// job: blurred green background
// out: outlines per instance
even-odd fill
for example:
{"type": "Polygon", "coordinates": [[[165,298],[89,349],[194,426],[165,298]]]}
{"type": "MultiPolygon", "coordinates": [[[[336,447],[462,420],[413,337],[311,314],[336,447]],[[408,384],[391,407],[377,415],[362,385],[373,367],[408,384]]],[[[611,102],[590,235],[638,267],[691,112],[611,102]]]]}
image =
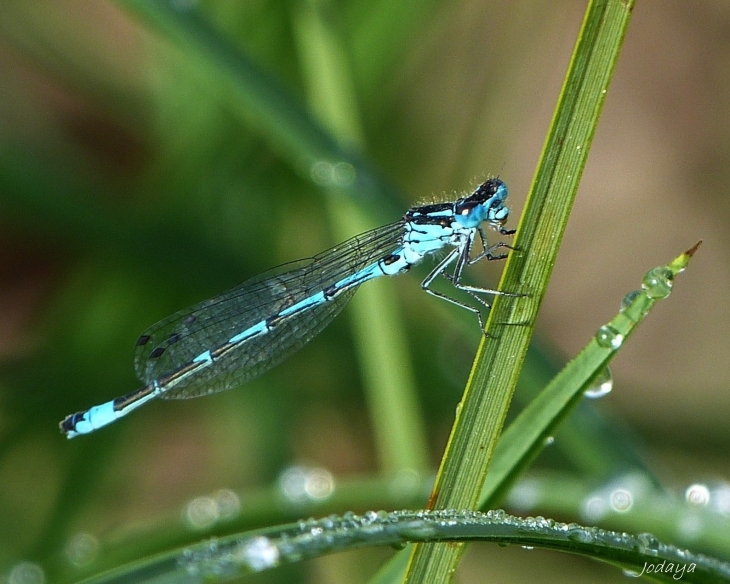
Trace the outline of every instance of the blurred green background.
{"type": "MultiPolygon", "coordinates": [[[[226,532],[225,524],[253,526],[337,511],[422,506],[426,479],[441,455],[480,334],[472,317],[419,291],[428,266],[386,284],[388,306],[402,322],[404,371],[412,371],[418,403],[402,414],[426,440],[419,469],[384,468],[368,392],[357,313],[349,309],[300,353],[242,389],[194,401],[156,402],[97,434],[68,442],[56,430],[62,416],[136,389],[131,349],[142,330],[170,313],[228,288],[274,265],[317,253],[346,237],[348,219],[372,226],[395,220],[413,203],[451,198],[496,173],[511,187],[512,227],[516,225],[585,9],[583,2],[361,0],[313,2],[7,0],[0,8],[0,581],[37,584],[37,564],[68,579],[116,547],[153,551],[200,534],[226,532]],[[322,114],[327,96],[311,59],[311,14],[315,14],[337,42],[340,72],[330,83],[344,84],[350,132],[322,114]],[[341,153],[347,181],[321,179],[317,153],[341,153]],[[276,493],[312,478],[321,490],[281,502],[276,493]],[[328,497],[333,485],[350,484],[351,492],[330,506],[306,506],[328,497]],[[401,491],[379,478],[397,470],[401,491]]],[[[680,494],[693,482],[729,484],[730,236],[730,6],[721,2],[638,2],[538,327],[539,342],[556,363],[576,353],[617,309],[623,294],[637,287],[643,273],[704,238],[704,245],[669,300],[658,307],[614,362],[614,392],[595,406],[619,425],[663,483],[680,494]]],[[[459,582],[481,582],[487,569],[500,581],[624,581],[619,571],[578,559],[540,553],[473,546],[459,574],[459,582]]],[[[258,577],[253,581],[363,582],[391,552],[376,550],[335,556],[258,577]]],[[[469,270],[475,282],[494,284],[502,266],[482,263],[469,270]]],[[[557,453],[540,464],[561,472],[572,465],[557,453]]]]}

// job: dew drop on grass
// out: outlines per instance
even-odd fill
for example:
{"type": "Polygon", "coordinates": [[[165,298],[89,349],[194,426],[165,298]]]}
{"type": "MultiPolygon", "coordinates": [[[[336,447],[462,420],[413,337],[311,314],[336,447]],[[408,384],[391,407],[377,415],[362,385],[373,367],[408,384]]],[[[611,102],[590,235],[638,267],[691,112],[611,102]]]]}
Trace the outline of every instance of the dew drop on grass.
{"type": "Polygon", "coordinates": [[[662,299],[667,297],[671,293],[674,275],[667,267],[658,267],[650,270],[646,273],[642,281],[642,288],[647,295],[653,299],[662,299]]]}
{"type": "Polygon", "coordinates": [[[613,385],[613,376],[609,367],[606,367],[598,374],[589,387],[584,393],[585,397],[591,399],[598,399],[607,395],[612,391],[613,385]]]}
{"type": "Polygon", "coordinates": [[[706,485],[697,483],[691,485],[686,489],[685,494],[686,501],[691,505],[699,507],[706,506],[710,501],[710,490],[706,485]]]}
{"type": "Polygon", "coordinates": [[[624,336],[609,325],[603,325],[597,330],[595,337],[597,342],[601,347],[616,350],[621,347],[624,339],[624,336]]]}
{"type": "Polygon", "coordinates": [[[7,580],[8,584],[45,584],[46,581],[44,569],[37,563],[24,561],[17,564],[13,567],[11,569],[7,580]]]}

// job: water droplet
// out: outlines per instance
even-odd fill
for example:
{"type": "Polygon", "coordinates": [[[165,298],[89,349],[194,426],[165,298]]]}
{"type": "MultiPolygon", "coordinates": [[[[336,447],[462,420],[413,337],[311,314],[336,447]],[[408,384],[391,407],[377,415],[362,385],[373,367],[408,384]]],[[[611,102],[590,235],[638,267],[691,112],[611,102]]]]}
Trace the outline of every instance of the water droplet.
{"type": "Polygon", "coordinates": [[[305,487],[307,470],[303,467],[299,466],[293,466],[283,471],[280,476],[279,481],[279,488],[287,499],[295,502],[299,502],[307,499],[305,487]]]}
{"type": "Polygon", "coordinates": [[[323,160],[319,160],[312,164],[310,168],[310,175],[314,183],[321,186],[330,186],[333,181],[334,171],[333,166],[329,161],[323,160]]]}
{"type": "Polygon", "coordinates": [[[645,555],[648,554],[653,555],[657,554],[660,546],[660,542],[653,534],[649,533],[640,533],[637,537],[640,543],[640,547],[639,552],[645,555]]]}
{"type": "Polygon", "coordinates": [[[21,562],[12,567],[7,580],[8,584],[45,584],[45,574],[41,566],[33,562],[21,562]]]}
{"type": "Polygon", "coordinates": [[[643,474],[637,472],[623,475],[614,479],[590,493],[585,499],[581,509],[582,517],[587,521],[594,523],[600,520],[611,512],[623,513],[629,511],[633,506],[635,502],[640,500],[652,491],[651,481],[643,474]]]}
{"type": "Polygon", "coordinates": [[[607,395],[612,391],[613,383],[613,378],[612,373],[609,367],[606,367],[598,374],[589,387],[584,393],[585,397],[591,399],[598,399],[607,395]]]}
{"type": "Polygon", "coordinates": [[[730,516],[730,484],[724,483],[720,483],[720,484],[712,488],[710,497],[712,509],[721,515],[730,516]]]}
{"type": "Polygon", "coordinates": [[[262,536],[258,536],[242,543],[236,554],[238,560],[250,567],[250,569],[256,572],[276,566],[280,558],[280,553],[279,549],[269,538],[262,536]]]}
{"type": "Polygon", "coordinates": [[[621,302],[619,310],[621,312],[623,312],[631,306],[631,305],[642,292],[639,290],[633,290],[625,295],[621,302]]]}
{"type": "Polygon", "coordinates": [[[293,502],[303,502],[309,500],[321,500],[330,496],[334,491],[335,485],[334,478],[328,470],[321,468],[312,468],[301,466],[293,466],[283,472],[280,477],[279,482],[280,489],[286,498],[293,502]]]}
{"type": "Polygon", "coordinates": [[[355,167],[348,162],[340,161],[333,163],[326,160],[320,160],[311,165],[310,170],[310,176],[315,184],[326,187],[349,187],[355,182],[357,174],[355,167]]]}
{"type": "Polygon", "coordinates": [[[88,533],[81,532],[73,536],[66,545],[65,554],[71,564],[77,567],[82,567],[91,563],[95,560],[99,550],[99,543],[96,537],[88,533]]]}
{"type": "MultiPolygon", "coordinates": [[[[490,520],[500,522],[509,521],[511,516],[507,514],[504,509],[497,509],[489,511],[490,520]]],[[[528,520],[531,518],[527,518],[528,520]]]]}
{"type": "Polygon", "coordinates": [[[335,484],[334,477],[328,470],[321,468],[315,468],[310,470],[306,480],[305,489],[308,496],[312,499],[321,500],[327,498],[334,492],[335,484]]]}
{"type": "Polygon", "coordinates": [[[570,528],[567,534],[567,540],[586,544],[593,542],[594,539],[592,534],[586,529],[582,527],[571,524],[570,528]]]}
{"type": "Polygon", "coordinates": [[[685,494],[686,501],[690,504],[696,506],[706,506],[710,501],[710,491],[706,485],[702,484],[693,484],[686,489],[685,494]]]}
{"type": "Polygon", "coordinates": [[[650,270],[646,273],[642,281],[642,287],[645,293],[652,299],[662,299],[667,297],[671,292],[673,284],[673,273],[667,267],[658,267],[650,270]]]}
{"type": "Polygon", "coordinates": [[[603,497],[594,495],[586,499],[582,506],[581,513],[582,517],[588,521],[593,522],[601,520],[608,514],[610,509],[608,504],[603,497]]]}
{"type": "Polygon", "coordinates": [[[603,325],[598,330],[595,336],[597,342],[601,347],[616,350],[621,347],[624,339],[624,336],[609,325],[603,325]]]}
{"type": "Polygon", "coordinates": [[[218,506],[215,500],[210,497],[197,497],[186,504],[185,514],[185,518],[192,529],[204,529],[214,524],[219,518],[218,506]]]}
{"type": "Polygon", "coordinates": [[[611,508],[615,511],[620,513],[624,513],[629,511],[633,505],[633,495],[629,490],[622,488],[618,488],[612,492],[609,498],[611,508]]]}
{"type": "Polygon", "coordinates": [[[538,481],[527,479],[522,479],[516,486],[512,488],[508,495],[509,508],[510,507],[521,513],[525,513],[536,506],[540,499],[540,490],[538,481]]]}
{"type": "Polygon", "coordinates": [[[335,186],[342,187],[349,187],[355,182],[356,174],[356,170],[354,166],[347,162],[341,161],[333,165],[332,180],[335,186]]]}
{"type": "Polygon", "coordinates": [[[240,500],[237,494],[233,491],[229,489],[220,489],[213,494],[213,498],[217,506],[218,514],[221,519],[230,519],[235,517],[240,511],[240,500]]]}
{"type": "Polygon", "coordinates": [[[555,439],[553,436],[547,436],[544,441],[544,445],[545,447],[550,446],[554,443],[555,439]]]}

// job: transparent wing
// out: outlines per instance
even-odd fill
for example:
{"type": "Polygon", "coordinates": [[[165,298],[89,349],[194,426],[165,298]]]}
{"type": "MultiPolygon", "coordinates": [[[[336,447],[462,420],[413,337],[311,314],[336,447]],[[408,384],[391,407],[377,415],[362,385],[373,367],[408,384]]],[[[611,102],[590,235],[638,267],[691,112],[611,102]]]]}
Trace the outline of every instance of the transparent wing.
{"type": "MultiPolygon", "coordinates": [[[[148,384],[186,365],[203,352],[223,345],[235,335],[364,268],[395,251],[402,241],[405,224],[401,221],[359,235],[310,259],[286,264],[255,277],[219,296],[199,303],[166,318],[151,327],[140,336],[135,351],[135,371],[141,381],[148,384]]],[[[354,293],[355,288],[344,292],[333,300],[315,306],[283,320],[267,334],[257,336],[221,356],[214,364],[182,380],[174,389],[160,396],[166,398],[187,398],[225,390],[245,382],[274,366],[299,349],[318,333],[337,315],[354,293]]]]}
{"type": "Polygon", "coordinates": [[[254,337],[215,362],[214,366],[199,370],[195,375],[183,380],[172,389],[159,395],[163,399],[186,399],[228,390],[244,383],[272,368],[300,349],[329,324],[351,298],[357,287],[346,291],[335,299],[312,308],[286,320],[266,334],[254,337]]]}

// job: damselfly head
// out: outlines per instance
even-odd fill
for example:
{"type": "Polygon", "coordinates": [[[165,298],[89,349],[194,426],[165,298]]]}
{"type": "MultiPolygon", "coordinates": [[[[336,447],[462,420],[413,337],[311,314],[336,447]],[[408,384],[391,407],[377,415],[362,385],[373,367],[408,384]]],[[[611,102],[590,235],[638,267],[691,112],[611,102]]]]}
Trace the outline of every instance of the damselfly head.
{"type": "Polygon", "coordinates": [[[509,208],[504,204],[509,192],[504,182],[497,178],[491,178],[483,183],[469,196],[457,202],[455,208],[456,220],[466,227],[475,227],[485,220],[496,226],[501,226],[507,221],[509,214],[509,208]]]}

